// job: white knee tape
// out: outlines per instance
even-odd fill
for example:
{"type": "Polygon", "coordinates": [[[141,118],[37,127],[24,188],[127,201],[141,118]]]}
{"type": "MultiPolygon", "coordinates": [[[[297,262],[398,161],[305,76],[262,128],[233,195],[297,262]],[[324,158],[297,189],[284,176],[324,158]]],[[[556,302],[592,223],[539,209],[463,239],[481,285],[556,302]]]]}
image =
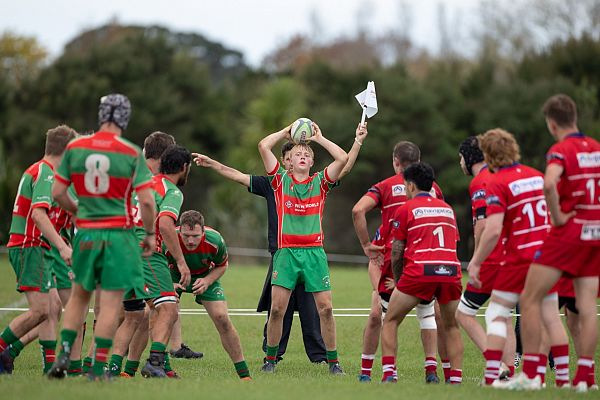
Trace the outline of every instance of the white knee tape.
{"type": "Polygon", "coordinates": [[[435,314],[434,303],[433,301],[429,304],[420,304],[416,306],[416,315],[419,321],[420,329],[437,329],[437,325],[435,319],[435,314]]]}
{"type": "Polygon", "coordinates": [[[485,318],[487,327],[487,335],[493,335],[505,338],[507,337],[507,326],[505,321],[496,321],[497,318],[502,318],[506,319],[510,317],[510,310],[509,308],[494,302],[491,302],[488,307],[485,314],[485,318]]]}

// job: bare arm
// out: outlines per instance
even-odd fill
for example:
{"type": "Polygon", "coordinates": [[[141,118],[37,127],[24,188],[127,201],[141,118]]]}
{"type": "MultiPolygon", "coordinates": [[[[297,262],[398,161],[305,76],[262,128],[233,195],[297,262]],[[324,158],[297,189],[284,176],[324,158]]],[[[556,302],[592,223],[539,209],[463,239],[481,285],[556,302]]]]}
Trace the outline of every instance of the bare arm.
{"type": "Polygon", "coordinates": [[[381,266],[379,262],[376,261],[378,260],[373,259],[369,259],[368,268],[368,273],[373,290],[377,290],[378,288],[378,284],[381,277],[381,266]]]}
{"type": "Polygon", "coordinates": [[[273,154],[272,149],[276,144],[285,139],[291,139],[290,134],[291,128],[291,124],[285,128],[277,132],[271,134],[266,137],[259,142],[258,147],[266,172],[269,173],[273,171],[278,162],[277,157],[273,154]]]}
{"type": "Polygon", "coordinates": [[[349,173],[353,167],[358,156],[358,154],[368,134],[367,127],[367,122],[365,122],[364,125],[359,124],[356,130],[356,135],[352,147],[348,153],[348,160],[338,178],[341,179],[349,173]]]}
{"type": "Polygon", "coordinates": [[[222,176],[228,179],[241,184],[247,187],[251,186],[250,185],[250,176],[210,158],[208,156],[197,153],[191,153],[197,166],[200,166],[212,169],[222,176]]]}
{"type": "Polygon", "coordinates": [[[482,234],[485,227],[485,219],[479,219],[475,221],[474,230],[474,249],[476,250],[479,244],[480,239],[482,234]]]}
{"type": "Polygon", "coordinates": [[[314,135],[310,139],[311,142],[319,143],[335,160],[327,167],[327,176],[333,181],[337,181],[342,171],[348,160],[348,154],[336,144],[325,138],[317,124],[313,122],[313,126],[312,126],[314,135]]]}
{"type": "Polygon", "coordinates": [[[32,211],[32,219],[45,238],[49,240],[52,245],[60,252],[61,257],[69,266],[71,263],[72,249],[62,238],[56,230],[49,218],[45,208],[34,208],[32,211]]]}
{"type": "Polygon", "coordinates": [[[404,261],[404,256],[405,246],[406,242],[402,240],[394,240],[392,245],[391,260],[393,274],[395,283],[396,281],[397,283],[403,271],[404,261]]]}
{"type": "Polygon", "coordinates": [[[481,285],[479,278],[479,273],[481,265],[493,250],[499,240],[503,226],[504,213],[498,213],[488,216],[486,219],[485,227],[481,235],[478,245],[468,266],[469,275],[471,283],[478,289],[481,285]]]}
{"type": "Polygon", "coordinates": [[[192,286],[193,294],[200,295],[204,293],[208,288],[212,284],[219,279],[225,274],[226,270],[226,266],[216,267],[211,270],[205,277],[196,279],[192,286]]]}
{"type": "Polygon", "coordinates": [[[573,211],[567,214],[562,212],[560,206],[559,197],[557,189],[557,185],[564,170],[562,166],[555,164],[551,164],[546,167],[544,182],[544,192],[548,209],[553,226],[562,226],[572,217],[577,213],[573,211]]]}
{"type": "Polygon", "coordinates": [[[68,186],[60,181],[56,180],[53,184],[52,191],[52,196],[54,200],[58,203],[60,207],[74,215],[76,215],[77,211],[77,205],[70,197],[67,192],[68,186]]]}
{"type": "Polygon", "coordinates": [[[353,222],[357,236],[364,251],[365,255],[371,259],[379,256],[383,250],[383,246],[377,246],[372,243],[369,236],[366,219],[366,213],[372,210],[376,205],[375,201],[368,196],[363,196],[355,205],[352,210],[352,214],[353,222]]]}
{"type": "Polygon", "coordinates": [[[146,235],[142,243],[144,256],[150,256],[155,249],[156,246],[155,229],[154,225],[156,217],[156,206],[153,194],[151,188],[146,188],[136,192],[138,199],[138,207],[141,213],[141,216],[146,235]]]}
{"type": "Polygon", "coordinates": [[[175,220],[171,217],[167,215],[160,216],[158,222],[160,233],[166,245],[168,251],[174,259],[176,263],[181,276],[180,283],[184,288],[188,286],[191,280],[191,275],[179,243],[178,235],[176,229],[175,220]]]}

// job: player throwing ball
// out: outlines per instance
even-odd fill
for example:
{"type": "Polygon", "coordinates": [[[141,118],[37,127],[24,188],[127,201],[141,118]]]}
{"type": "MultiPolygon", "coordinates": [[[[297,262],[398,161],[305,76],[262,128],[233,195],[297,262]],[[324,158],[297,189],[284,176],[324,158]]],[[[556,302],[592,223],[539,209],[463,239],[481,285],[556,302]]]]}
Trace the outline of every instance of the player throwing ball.
{"type": "Polygon", "coordinates": [[[336,328],[333,313],[329,271],[326,254],[323,249],[323,235],[321,223],[326,196],[337,180],[348,159],[347,153],[334,143],[324,137],[318,126],[312,123],[314,135],[308,141],[317,143],[330,153],[335,160],[322,171],[311,175],[310,170],[314,163],[314,152],[308,144],[298,144],[291,149],[292,169],[291,173],[280,165],[271,148],[281,141],[291,139],[290,133],[291,125],[260,140],[258,147],[276,199],[278,219],[278,249],[273,258],[272,291],[271,309],[267,329],[267,356],[261,371],[268,373],[275,372],[278,348],[282,332],[282,324],[291,293],[298,282],[304,282],[305,290],[313,293],[320,319],[321,331],[327,350],[327,358],[330,373],[337,375],[344,374],[339,364],[336,346],[336,328]]]}

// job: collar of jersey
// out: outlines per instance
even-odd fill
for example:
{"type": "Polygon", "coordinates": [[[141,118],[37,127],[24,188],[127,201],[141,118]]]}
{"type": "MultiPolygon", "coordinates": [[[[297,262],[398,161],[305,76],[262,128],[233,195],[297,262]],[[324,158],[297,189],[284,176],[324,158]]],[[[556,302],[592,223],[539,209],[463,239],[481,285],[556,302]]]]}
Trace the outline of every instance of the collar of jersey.
{"type": "Polygon", "coordinates": [[[51,163],[44,159],[41,159],[40,161],[45,164],[49,166],[50,167],[52,171],[54,171],[54,167],[51,163]]]}
{"type": "Polygon", "coordinates": [[[312,179],[314,175],[309,175],[308,178],[302,181],[297,180],[291,172],[289,175],[292,179],[295,185],[296,184],[305,184],[309,183],[312,179]]]}
{"type": "Polygon", "coordinates": [[[581,138],[585,136],[582,132],[573,132],[568,134],[564,137],[565,139],[570,138],[581,138]]]}
{"type": "Polygon", "coordinates": [[[514,163],[509,165],[498,168],[498,170],[503,170],[512,168],[520,165],[520,163],[518,162],[514,162],[514,163]]]}
{"type": "Polygon", "coordinates": [[[432,197],[430,193],[422,192],[414,196],[417,197],[432,197]]]}

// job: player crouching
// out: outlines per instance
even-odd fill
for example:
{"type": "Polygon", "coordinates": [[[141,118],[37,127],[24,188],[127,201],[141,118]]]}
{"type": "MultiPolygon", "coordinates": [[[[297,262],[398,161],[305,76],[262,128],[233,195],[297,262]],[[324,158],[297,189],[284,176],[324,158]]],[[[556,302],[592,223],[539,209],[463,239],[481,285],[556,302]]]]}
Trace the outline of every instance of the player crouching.
{"type": "MultiPolygon", "coordinates": [[[[226,245],[220,233],[213,229],[204,225],[204,217],[199,211],[189,210],[181,214],[178,236],[185,260],[191,272],[191,282],[184,290],[180,288],[176,290],[179,296],[183,292],[196,294],[196,303],[203,305],[219,333],[223,347],[233,362],[238,376],[243,380],[251,380],[249,370],[244,358],[239,336],[228,315],[228,310],[224,292],[219,280],[224,274],[228,265],[228,255],[226,245]]],[[[175,265],[175,259],[167,251],[173,282],[177,285],[180,281],[180,277],[175,265]]]]}
{"type": "Polygon", "coordinates": [[[388,310],[383,323],[381,339],[382,345],[383,382],[395,382],[393,372],[396,368],[397,338],[398,326],[412,309],[423,301],[438,300],[446,332],[447,343],[453,344],[447,348],[451,367],[449,383],[458,385],[462,380],[463,341],[454,316],[462,293],[460,264],[456,254],[456,244],[458,235],[454,213],[451,207],[443,201],[432,197],[430,193],[434,179],[433,169],[425,163],[417,163],[408,167],[404,172],[408,201],[395,212],[393,223],[392,266],[397,283],[389,302],[388,310]]]}

